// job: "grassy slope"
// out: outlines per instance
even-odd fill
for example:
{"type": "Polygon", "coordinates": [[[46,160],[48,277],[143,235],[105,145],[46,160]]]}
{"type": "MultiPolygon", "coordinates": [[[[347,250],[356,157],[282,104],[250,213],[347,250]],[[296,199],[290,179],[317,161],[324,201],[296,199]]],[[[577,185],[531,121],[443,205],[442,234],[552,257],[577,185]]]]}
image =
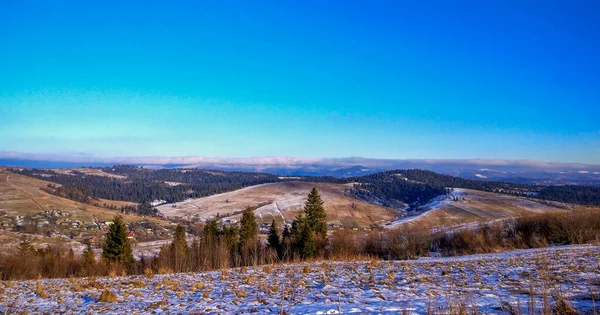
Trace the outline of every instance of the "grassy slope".
{"type": "Polygon", "coordinates": [[[474,190],[465,190],[465,200],[456,201],[431,211],[415,220],[407,224],[430,228],[441,226],[449,226],[473,222],[480,222],[519,216],[543,212],[552,212],[567,211],[567,209],[525,198],[480,191],[474,190]]]}
{"type": "MultiPolygon", "coordinates": [[[[39,189],[46,186],[51,182],[49,182],[25,176],[0,171],[0,209],[16,215],[22,215],[39,213],[45,210],[65,210],[73,213],[75,218],[88,222],[92,222],[92,215],[101,220],[109,220],[115,216],[116,212],[103,208],[81,203],[49,194],[39,189]]],[[[137,221],[152,221],[165,223],[164,220],[153,218],[145,218],[129,215],[124,215],[126,222],[137,221]]],[[[115,203],[120,207],[120,202],[115,203]]]]}
{"type": "Polygon", "coordinates": [[[297,182],[284,182],[250,187],[232,192],[177,203],[176,209],[171,204],[158,207],[159,211],[171,217],[199,214],[202,219],[217,215],[239,217],[233,214],[240,211],[249,206],[255,207],[262,206],[254,213],[264,222],[270,222],[274,219],[281,222],[283,216],[287,222],[292,221],[302,208],[308,193],[313,186],[318,189],[324,201],[324,206],[327,212],[329,222],[340,222],[346,227],[364,226],[394,219],[399,214],[392,210],[347,196],[344,191],[349,186],[337,184],[297,182]]]}

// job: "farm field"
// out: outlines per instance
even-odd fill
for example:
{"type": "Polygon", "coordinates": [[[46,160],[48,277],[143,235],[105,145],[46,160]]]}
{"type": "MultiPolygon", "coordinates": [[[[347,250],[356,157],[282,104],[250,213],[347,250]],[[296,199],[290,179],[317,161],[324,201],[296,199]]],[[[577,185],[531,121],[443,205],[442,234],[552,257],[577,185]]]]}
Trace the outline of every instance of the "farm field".
{"type": "Polygon", "coordinates": [[[493,254],[443,258],[430,258],[413,261],[357,261],[339,262],[325,261],[273,266],[224,270],[200,273],[187,273],[164,275],[42,280],[2,282],[1,291],[0,312],[53,313],[103,313],[122,314],[167,312],[174,313],[235,314],[251,313],[280,315],[282,308],[286,314],[307,314],[368,313],[397,314],[405,311],[411,313],[457,313],[460,308],[471,314],[476,311],[493,314],[519,310],[523,313],[561,306],[567,303],[582,313],[592,313],[599,310],[596,298],[600,294],[599,247],[592,245],[579,245],[515,251],[493,254]],[[99,296],[106,290],[113,294],[108,302],[99,302],[99,296]]]}
{"type": "Polygon", "coordinates": [[[177,217],[189,219],[198,219],[205,220],[217,216],[236,219],[247,206],[256,207],[255,213],[260,222],[269,223],[273,220],[291,222],[303,207],[307,195],[312,187],[316,187],[324,201],[324,206],[327,213],[327,222],[335,223],[345,227],[366,227],[375,223],[380,224],[394,220],[401,212],[354,198],[344,193],[350,186],[337,184],[300,182],[287,182],[258,185],[230,192],[197,199],[191,199],[173,204],[167,204],[156,207],[160,213],[169,218],[177,217]]]}

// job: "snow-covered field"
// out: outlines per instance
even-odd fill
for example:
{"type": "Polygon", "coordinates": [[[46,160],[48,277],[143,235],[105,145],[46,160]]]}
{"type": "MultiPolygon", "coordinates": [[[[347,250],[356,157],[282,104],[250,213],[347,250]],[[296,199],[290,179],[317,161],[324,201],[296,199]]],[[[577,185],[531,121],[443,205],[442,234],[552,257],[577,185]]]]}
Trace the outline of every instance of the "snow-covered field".
{"type": "Polygon", "coordinates": [[[239,314],[243,313],[280,314],[282,307],[287,314],[381,313],[396,314],[405,311],[422,314],[429,310],[438,313],[463,305],[468,309],[476,308],[485,313],[501,313],[507,302],[516,309],[519,305],[524,313],[532,305],[530,297],[535,296],[534,308],[543,308],[545,295],[550,304],[558,293],[580,311],[588,314],[599,303],[591,297],[600,295],[599,246],[588,245],[529,250],[521,250],[497,254],[387,262],[318,262],[184,274],[124,277],[40,280],[41,294],[35,293],[38,281],[17,281],[1,283],[1,313],[8,307],[10,312],[64,313],[104,313],[123,314],[168,312],[172,313],[239,314]],[[114,303],[98,302],[99,294],[107,288],[118,297],[114,303]]]}

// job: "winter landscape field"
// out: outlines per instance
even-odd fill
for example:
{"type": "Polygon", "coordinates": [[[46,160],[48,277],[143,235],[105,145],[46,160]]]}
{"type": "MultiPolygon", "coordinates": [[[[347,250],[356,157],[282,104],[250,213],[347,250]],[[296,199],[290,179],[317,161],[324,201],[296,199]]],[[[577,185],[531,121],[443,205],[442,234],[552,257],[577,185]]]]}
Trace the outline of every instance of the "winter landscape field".
{"type": "Polygon", "coordinates": [[[527,250],[517,250],[498,254],[476,255],[451,258],[430,258],[411,261],[353,261],[345,262],[321,261],[219,270],[211,272],[137,276],[8,281],[1,283],[1,311],[11,313],[54,313],[133,314],[137,313],[216,314],[345,314],[349,313],[364,314],[467,314],[476,313],[495,314],[542,313],[551,309],[563,311],[567,314],[574,309],[581,313],[594,314],[600,311],[598,297],[600,293],[600,247],[595,245],[579,245],[527,250]]]}

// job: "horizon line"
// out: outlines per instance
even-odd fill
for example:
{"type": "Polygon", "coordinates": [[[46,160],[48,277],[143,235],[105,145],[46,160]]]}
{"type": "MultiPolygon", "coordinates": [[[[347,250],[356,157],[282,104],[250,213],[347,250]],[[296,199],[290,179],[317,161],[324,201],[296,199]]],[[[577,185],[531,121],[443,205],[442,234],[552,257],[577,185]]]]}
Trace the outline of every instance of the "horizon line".
{"type": "Polygon", "coordinates": [[[103,157],[88,155],[30,153],[10,151],[0,151],[0,159],[10,159],[28,161],[40,161],[74,163],[113,163],[158,165],[181,164],[185,165],[204,164],[233,164],[256,165],[280,165],[285,164],[308,165],[313,164],[328,165],[353,166],[365,164],[394,163],[423,163],[427,164],[454,163],[463,163],[477,165],[516,166],[526,166],[549,167],[555,166],[572,167],[600,167],[600,164],[595,164],[576,162],[563,162],[543,161],[531,159],[502,159],[480,158],[451,158],[447,159],[415,158],[404,159],[363,157],[358,156],[338,157],[327,157],[323,158],[317,157],[273,156],[227,157],[210,157],[198,155],[186,156],[121,156],[103,157]]]}

